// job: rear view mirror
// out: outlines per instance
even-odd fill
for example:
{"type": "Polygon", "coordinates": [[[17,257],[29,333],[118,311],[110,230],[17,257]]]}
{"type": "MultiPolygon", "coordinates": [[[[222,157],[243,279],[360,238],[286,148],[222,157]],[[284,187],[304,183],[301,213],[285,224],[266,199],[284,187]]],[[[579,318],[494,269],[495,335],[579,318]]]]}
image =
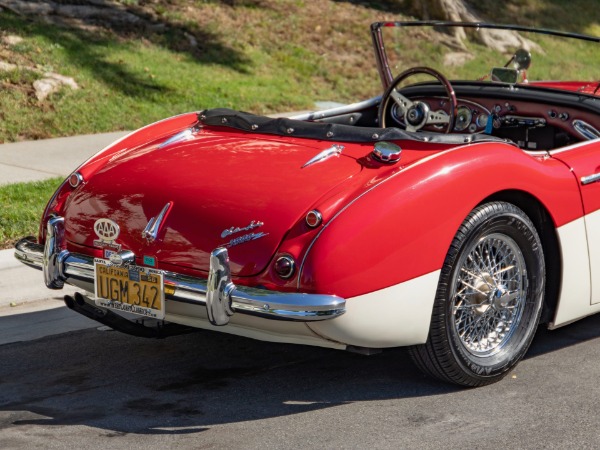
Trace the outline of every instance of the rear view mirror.
{"type": "Polygon", "coordinates": [[[494,82],[498,82],[514,84],[518,82],[519,70],[515,69],[496,67],[491,69],[491,80],[494,82]]]}

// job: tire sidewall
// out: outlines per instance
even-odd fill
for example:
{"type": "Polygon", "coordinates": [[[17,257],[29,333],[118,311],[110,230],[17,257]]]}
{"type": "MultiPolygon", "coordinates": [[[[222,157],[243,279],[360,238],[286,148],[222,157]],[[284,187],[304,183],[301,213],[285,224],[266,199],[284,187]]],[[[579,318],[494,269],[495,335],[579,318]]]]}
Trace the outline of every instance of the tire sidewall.
{"type": "Polygon", "coordinates": [[[486,208],[489,204],[476,209],[469,219],[463,225],[461,234],[457,234],[454,244],[458,251],[448,253],[444,266],[451,268],[440,286],[437,297],[445,303],[445,322],[446,336],[455,360],[462,370],[471,377],[482,380],[500,377],[513,367],[523,356],[527,350],[536,331],[543,301],[544,283],[544,259],[541,243],[535,227],[523,212],[515,206],[507,203],[493,203],[500,208],[486,208]],[[484,237],[494,233],[503,234],[514,240],[523,255],[527,275],[526,300],[520,320],[511,337],[497,353],[487,356],[477,356],[469,352],[460,341],[457,335],[451,331],[454,326],[453,303],[451,296],[454,290],[452,284],[460,268],[458,264],[463,254],[471,249],[475,243],[484,237]]]}

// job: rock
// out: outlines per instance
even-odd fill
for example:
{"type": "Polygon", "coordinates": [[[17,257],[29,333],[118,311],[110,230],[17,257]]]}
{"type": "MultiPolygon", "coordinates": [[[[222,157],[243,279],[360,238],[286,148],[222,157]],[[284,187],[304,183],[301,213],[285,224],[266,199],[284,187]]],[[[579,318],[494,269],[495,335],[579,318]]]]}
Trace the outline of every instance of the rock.
{"type": "Polygon", "coordinates": [[[69,86],[71,89],[75,90],[80,89],[78,85],[72,77],[69,77],[54,73],[49,72],[45,72],[44,76],[50,79],[53,79],[59,82],[64,85],[69,86]]]}
{"type": "Polygon", "coordinates": [[[33,86],[36,96],[39,101],[43,101],[45,99],[51,94],[58,91],[60,89],[61,83],[57,80],[50,78],[44,78],[39,80],[34,81],[33,86]]]}
{"type": "Polygon", "coordinates": [[[41,101],[45,100],[49,95],[58,91],[63,86],[68,86],[73,89],[78,89],[79,87],[73,78],[60,75],[61,74],[51,73],[49,72],[44,74],[44,78],[34,81],[33,86],[37,99],[41,101]]]}
{"type": "Polygon", "coordinates": [[[466,52],[451,52],[444,55],[443,62],[444,66],[454,67],[463,65],[474,58],[473,54],[466,52]]]}
{"type": "Polygon", "coordinates": [[[12,71],[17,69],[17,66],[14,64],[9,63],[2,61],[0,61],[0,71],[12,71]]]}
{"type": "Polygon", "coordinates": [[[22,37],[14,35],[10,35],[2,37],[2,42],[7,45],[12,46],[20,44],[24,40],[22,37]]]}

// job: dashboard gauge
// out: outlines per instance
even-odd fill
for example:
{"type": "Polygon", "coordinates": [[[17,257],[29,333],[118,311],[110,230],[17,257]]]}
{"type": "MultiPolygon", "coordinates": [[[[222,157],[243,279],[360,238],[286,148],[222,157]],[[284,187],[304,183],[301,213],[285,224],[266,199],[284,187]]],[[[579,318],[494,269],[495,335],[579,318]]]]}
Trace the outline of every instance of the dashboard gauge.
{"type": "Polygon", "coordinates": [[[479,114],[476,120],[476,125],[481,128],[485,128],[486,127],[488,122],[489,116],[485,114],[479,114]]]}
{"type": "Polygon", "coordinates": [[[457,110],[456,120],[454,129],[457,131],[464,131],[468,127],[471,122],[472,118],[472,112],[468,107],[464,106],[460,106],[457,110]]]}

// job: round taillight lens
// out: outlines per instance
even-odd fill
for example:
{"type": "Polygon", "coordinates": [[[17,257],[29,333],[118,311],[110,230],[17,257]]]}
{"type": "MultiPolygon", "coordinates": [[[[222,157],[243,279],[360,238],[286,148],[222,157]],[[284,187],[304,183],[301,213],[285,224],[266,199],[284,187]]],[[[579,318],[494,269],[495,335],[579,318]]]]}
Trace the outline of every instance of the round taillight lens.
{"type": "Polygon", "coordinates": [[[74,172],[74,173],[70,175],[69,180],[68,180],[71,187],[75,188],[79,186],[83,181],[83,176],[78,172],[74,172]]]}
{"type": "Polygon", "coordinates": [[[290,255],[284,255],[277,258],[274,265],[275,272],[283,279],[288,279],[294,274],[295,270],[295,261],[290,255]]]}
{"type": "Polygon", "coordinates": [[[322,217],[321,213],[317,210],[310,210],[312,211],[308,212],[305,218],[306,224],[311,228],[315,228],[319,226],[320,225],[322,221],[322,217]]]}

